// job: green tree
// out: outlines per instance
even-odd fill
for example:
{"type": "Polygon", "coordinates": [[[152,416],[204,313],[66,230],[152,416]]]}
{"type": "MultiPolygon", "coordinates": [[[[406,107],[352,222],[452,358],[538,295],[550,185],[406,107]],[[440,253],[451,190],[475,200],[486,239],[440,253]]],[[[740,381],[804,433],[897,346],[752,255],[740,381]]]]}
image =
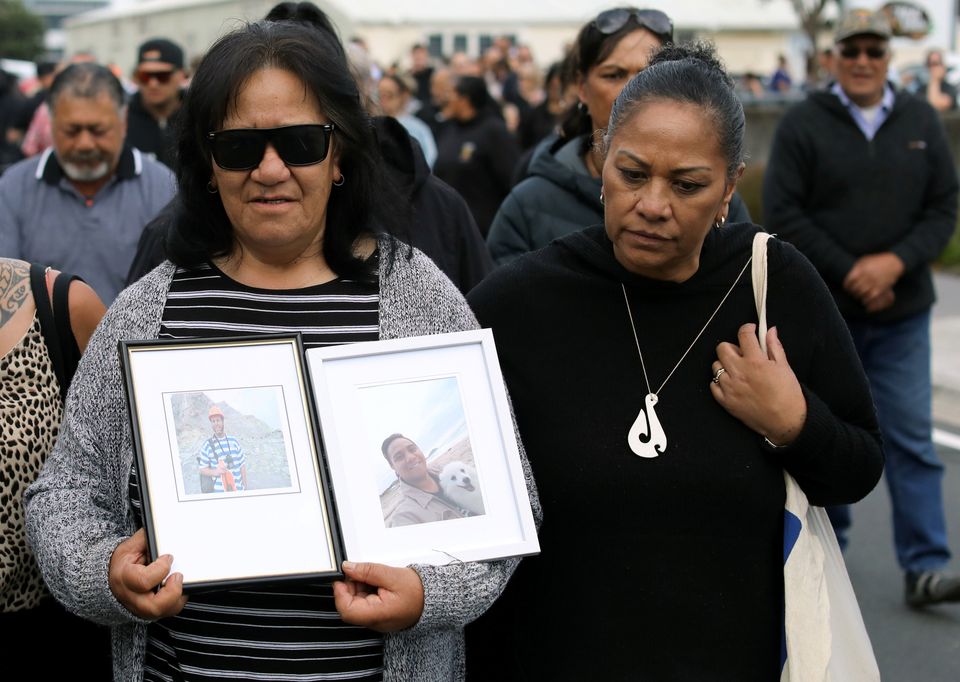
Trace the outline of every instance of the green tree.
{"type": "Polygon", "coordinates": [[[44,49],[43,38],[45,28],[41,18],[28,11],[20,0],[0,0],[0,57],[27,60],[33,60],[42,54],[44,49]]]}

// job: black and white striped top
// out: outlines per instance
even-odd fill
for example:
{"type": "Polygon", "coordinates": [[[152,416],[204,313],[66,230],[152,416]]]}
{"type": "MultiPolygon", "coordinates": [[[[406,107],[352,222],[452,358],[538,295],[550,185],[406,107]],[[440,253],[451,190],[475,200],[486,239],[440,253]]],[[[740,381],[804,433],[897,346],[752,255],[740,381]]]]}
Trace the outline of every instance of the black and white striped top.
{"type": "Polygon", "coordinates": [[[160,338],[183,339],[216,338],[249,334],[267,334],[300,331],[306,348],[378,339],[379,292],[376,284],[339,279],[322,285],[296,290],[270,290],[248,287],[232,280],[215,267],[210,265],[188,271],[178,269],[167,297],[159,334],[160,338]]]}
{"type": "MultiPolygon", "coordinates": [[[[264,681],[381,680],[383,675],[383,637],[376,632],[343,623],[336,611],[330,584],[295,584],[193,595],[181,614],[149,625],[144,670],[144,681],[235,680],[264,681]]],[[[305,348],[378,339],[379,324],[379,285],[341,279],[313,287],[289,291],[255,289],[235,282],[213,266],[187,271],[179,268],[174,276],[161,321],[160,338],[190,339],[301,331],[305,348]]],[[[134,469],[130,481],[131,502],[139,514],[140,498],[134,469]]]]}

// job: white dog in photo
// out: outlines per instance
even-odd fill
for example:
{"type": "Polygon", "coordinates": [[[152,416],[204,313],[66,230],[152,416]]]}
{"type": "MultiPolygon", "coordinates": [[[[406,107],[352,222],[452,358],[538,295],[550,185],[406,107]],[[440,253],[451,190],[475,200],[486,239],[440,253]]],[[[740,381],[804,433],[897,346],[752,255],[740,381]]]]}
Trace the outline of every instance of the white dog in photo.
{"type": "Polygon", "coordinates": [[[439,480],[444,495],[453,501],[462,508],[476,515],[481,515],[485,513],[480,489],[475,468],[465,463],[458,461],[449,461],[441,470],[439,480]]]}

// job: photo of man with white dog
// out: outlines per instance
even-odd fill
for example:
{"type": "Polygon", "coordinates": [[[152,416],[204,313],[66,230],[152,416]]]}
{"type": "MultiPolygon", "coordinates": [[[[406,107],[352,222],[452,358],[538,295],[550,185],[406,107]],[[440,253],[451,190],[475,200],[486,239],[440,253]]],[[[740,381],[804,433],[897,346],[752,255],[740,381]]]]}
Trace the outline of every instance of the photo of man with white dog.
{"type": "MultiPolygon", "coordinates": [[[[387,527],[395,527],[464,518],[484,514],[484,509],[475,468],[467,462],[444,456],[442,468],[428,467],[426,458],[418,445],[401,433],[393,433],[384,440],[381,448],[382,454],[397,476],[397,484],[387,489],[380,497],[384,513],[384,521],[387,527]]],[[[456,455],[455,448],[444,455],[456,455]]],[[[464,455],[461,448],[460,457],[464,455]]]]}
{"type": "Polygon", "coordinates": [[[366,443],[374,461],[370,470],[375,480],[385,527],[390,528],[479,516],[486,513],[478,472],[482,467],[476,463],[458,376],[431,376],[364,386],[359,393],[366,443]]]}

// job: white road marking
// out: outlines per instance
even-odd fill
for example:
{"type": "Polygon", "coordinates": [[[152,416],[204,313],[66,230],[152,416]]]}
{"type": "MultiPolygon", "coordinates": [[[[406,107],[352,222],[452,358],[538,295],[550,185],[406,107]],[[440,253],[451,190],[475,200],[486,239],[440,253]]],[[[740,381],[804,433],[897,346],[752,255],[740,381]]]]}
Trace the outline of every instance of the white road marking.
{"type": "Polygon", "coordinates": [[[933,431],[933,440],[935,444],[960,451],[960,435],[942,429],[934,428],[933,431]]]}

